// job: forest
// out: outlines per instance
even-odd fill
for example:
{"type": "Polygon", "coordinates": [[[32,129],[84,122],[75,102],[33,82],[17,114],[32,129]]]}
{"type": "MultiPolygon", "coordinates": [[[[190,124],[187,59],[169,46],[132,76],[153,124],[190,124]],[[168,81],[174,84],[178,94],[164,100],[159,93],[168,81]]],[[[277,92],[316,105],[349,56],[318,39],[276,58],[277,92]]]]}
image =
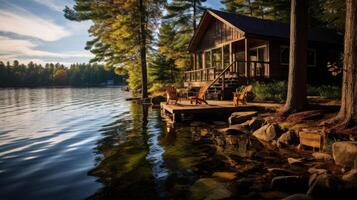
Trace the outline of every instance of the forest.
{"type": "Polygon", "coordinates": [[[5,64],[0,61],[0,87],[22,87],[29,86],[33,87],[38,86],[96,86],[107,84],[107,81],[113,82],[113,84],[123,84],[125,81],[125,77],[116,75],[112,69],[105,69],[103,65],[93,64],[72,64],[69,68],[59,63],[48,63],[44,66],[31,62],[26,65],[21,64],[16,59],[11,65],[10,61],[5,64]]]}

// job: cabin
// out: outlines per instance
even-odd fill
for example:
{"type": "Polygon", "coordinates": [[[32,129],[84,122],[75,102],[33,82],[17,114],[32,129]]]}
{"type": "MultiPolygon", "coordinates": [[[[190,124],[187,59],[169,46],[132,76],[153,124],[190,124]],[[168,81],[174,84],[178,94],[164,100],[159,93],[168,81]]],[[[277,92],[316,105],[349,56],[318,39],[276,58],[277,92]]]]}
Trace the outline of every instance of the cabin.
{"type": "MultiPolygon", "coordinates": [[[[190,70],[185,72],[184,85],[190,88],[198,88],[206,84],[210,85],[209,92],[219,94],[221,99],[231,98],[231,94],[236,88],[250,80],[268,81],[271,80],[287,80],[289,65],[289,45],[290,25],[286,23],[255,18],[242,15],[213,10],[207,10],[203,15],[197,29],[192,38],[188,48],[193,60],[190,70]]],[[[322,83],[333,78],[327,68],[327,63],[338,61],[341,55],[343,49],[342,40],[342,36],[328,30],[309,30],[308,35],[308,50],[307,54],[308,70],[308,82],[311,84],[322,83]]]]}

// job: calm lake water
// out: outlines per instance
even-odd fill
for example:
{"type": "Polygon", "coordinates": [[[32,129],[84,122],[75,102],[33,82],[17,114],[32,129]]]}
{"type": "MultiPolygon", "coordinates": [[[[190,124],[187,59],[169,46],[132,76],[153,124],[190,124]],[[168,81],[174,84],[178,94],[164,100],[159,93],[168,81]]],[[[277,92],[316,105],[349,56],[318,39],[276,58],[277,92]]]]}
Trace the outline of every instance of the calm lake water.
{"type": "Polygon", "coordinates": [[[0,89],[0,199],[131,199],[186,198],[189,186],[199,177],[194,171],[199,160],[206,157],[211,152],[199,145],[192,145],[192,134],[200,129],[184,126],[176,129],[175,133],[167,134],[169,130],[165,122],[161,119],[159,109],[148,108],[125,100],[130,94],[117,88],[51,88],[47,89],[0,89]]]}
{"type": "Polygon", "coordinates": [[[130,95],[117,88],[91,88],[85,89],[60,88],[56,89],[0,89],[0,199],[41,199],[51,197],[57,199],[84,199],[103,187],[96,177],[88,176],[88,171],[94,168],[98,163],[103,155],[97,149],[103,138],[111,137],[110,133],[124,139],[116,141],[116,145],[125,141],[125,131],[118,129],[123,122],[132,120],[133,116],[130,112],[130,103],[124,100],[130,95]]]}

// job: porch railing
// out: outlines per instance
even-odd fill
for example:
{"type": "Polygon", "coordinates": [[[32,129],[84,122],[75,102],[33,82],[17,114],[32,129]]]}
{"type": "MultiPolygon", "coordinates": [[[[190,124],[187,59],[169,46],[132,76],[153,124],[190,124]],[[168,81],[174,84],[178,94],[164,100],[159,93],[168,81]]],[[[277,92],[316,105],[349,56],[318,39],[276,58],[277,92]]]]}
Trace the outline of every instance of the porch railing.
{"type": "Polygon", "coordinates": [[[226,77],[231,76],[242,77],[256,79],[261,79],[266,78],[266,74],[268,74],[269,67],[270,63],[263,61],[240,61],[236,60],[224,69],[219,69],[215,67],[199,69],[197,70],[185,71],[184,76],[186,82],[207,82],[215,80],[218,77],[222,77],[222,76],[226,77]],[[248,69],[245,68],[247,62],[248,69]]]}

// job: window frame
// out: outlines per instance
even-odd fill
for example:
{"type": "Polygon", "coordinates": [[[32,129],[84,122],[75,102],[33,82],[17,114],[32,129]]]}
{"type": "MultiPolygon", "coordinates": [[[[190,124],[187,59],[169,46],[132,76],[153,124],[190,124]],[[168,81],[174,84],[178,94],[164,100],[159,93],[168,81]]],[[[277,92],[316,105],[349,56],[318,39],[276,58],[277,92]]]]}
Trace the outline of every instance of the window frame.
{"type": "MultiPolygon", "coordinates": [[[[316,67],[317,65],[317,53],[316,48],[308,48],[307,51],[312,51],[313,53],[313,64],[311,64],[307,63],[307,66],[310,67],[316,67]]],[[[289,53],[290,51],[290,47],[285,45],[281,45],[280,48],[280,65],[289,66],[289,63],[284,63],[282,59],[283,59],[282,54],[282,50],[283,48],[288,49],[289,53]]],[[[290,59],[288,56],[288,60],[290,59]]],[[[308,60],[307,61],[308,63],[308,60]]]]}

